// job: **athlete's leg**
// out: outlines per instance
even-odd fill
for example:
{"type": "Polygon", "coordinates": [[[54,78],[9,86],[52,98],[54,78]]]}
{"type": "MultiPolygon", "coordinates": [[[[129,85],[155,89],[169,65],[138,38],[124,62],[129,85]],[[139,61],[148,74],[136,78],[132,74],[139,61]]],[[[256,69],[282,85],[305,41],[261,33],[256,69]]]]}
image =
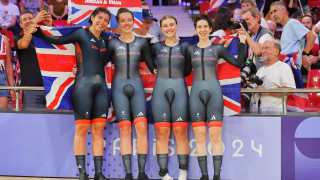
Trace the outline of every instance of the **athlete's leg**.
{"type": "Polygon", "coordinates": [[[147,175],[145,173],[145,166],[148,149],[147,130],[147,117],[146,119],[147,114],[146,101],[145,91],[144,91],[141,79],[137,79],[133,82],[135,89],[135,93],[131,99],[131,105],[132,115],[134,120],[134,124],[137,137],[137,143],[138,163],[139,171],[138,180],[144,180],[149,179],[147,175]]]}
{"type": "Polygon", "coordinates": [[[207,136],[206,121],[205,106],[200,99],[199,95],[201,88],[201,83],[203,82],[194,82],[193,85],[190,96],[189,102],[191,121],[192,119],[192,124],[195,135],[196,141],[196,148],[198,160],[202,175],[201,180],[205,180],[208,179],[207,162],[207,151],[206,144],[207,136]]]}
{"type": "Polygon", "coordinates": [[[223,102],[222,91],[220,85],[216,83],[211,86],[212,87],[211,92],[212,97],[209,102],[207,108],[207,113],[209,129],[209,135],[212,146],[213,161],[214,169],[214,178],[215,180],[220,178],[220,174],[222,162],[223,149],[221,137],[222,123],[223,125],[222,119],[223,121],[223,102]]]}
{"type": "Polygon", "coordinates": [[[74,140],[74,151],[76,159],[77,165],[79,172],[79,179],[82,180],[88,180],[85,167],[86,167],[85,159],[86,151],[86,136],[88,132],[90,125],[90,120],[77,120],[76,124],[78,122],[80,122],[84,124],[80,124],[80,123],[76,125],[76,130],[74,140]]]}

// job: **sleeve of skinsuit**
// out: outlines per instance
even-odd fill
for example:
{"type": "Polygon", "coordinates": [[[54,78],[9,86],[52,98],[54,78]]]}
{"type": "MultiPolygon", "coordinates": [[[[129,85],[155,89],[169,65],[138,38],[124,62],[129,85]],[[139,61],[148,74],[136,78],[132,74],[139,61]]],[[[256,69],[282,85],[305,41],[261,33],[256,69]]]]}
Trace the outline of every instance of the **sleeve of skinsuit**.
{"type": "Polygon", "coordinates": [[[44,34],[40,27],[38,27],[36,32],[33,35],[37,37],[41,38],[48,42],[52,44],[60,45],[64,44],[73,43],[79,41],[79,39],[83,36],[84,36],[83,32],[84,32],[82,28],[80,28],[74,31],[67,35],[63,36],[51,36],[44,34]]]}
{"type": "Polygon", "coordinates": [[[185,63],[184,72],[185,70],[184,75],[185,73],[184,77],[185,75],[186,77],[186,70],[190,71],[189,68],[190,70],[191,63],[187,63],[190,61],[187,61],[188,47],[192,46],[191,45],[191,43],[187,42],[183,42],[181,45],[181,46],[183,49],[185,59],[185,63]]]}
{"type": "Polygon", "coordinates": [[[112,60],[112,56],[114,55],[116,42],[115,43],[115,39],[110,39],[112,40],[108,40],[106,43],[106,53],[105,60],[105,64],[110,61],[112,60]]]}
{"type": "Polygon", "coordinates": [[[242,68],[244,66],[246,58],[245,44],[240,42],[238,50],[238,55],[237,59],[231,54],[230,53],[225,47],[219,44],[217,45],[215,45],[215,51],[217,55],[218,58],[222,58],[232,65],[237,67],[242,68]]]}
{"type": "Polygon", "coordinates": [[[160,43],[162,42],[158,42],[154,44],[151,46],[151,54],[153,58],[156,58],[156,55],[158,54],[156,54],[160,46],[160,43]]]}
{"type": "Polygon", "coordinates": [[[186,76],[190,75],[192,68],[191,59],[193,46],[189,46],[186,51],[185,62],[186,60],[185,64],[185,68],[184,75],[186,76]]]}
{"type": "Polygon", "coordinates": [[[152,57],[151,54],[151,52],[148,44],[146,40],[144,39],[142,39],[141,54],[141,59],[143,59],[148,67],[148,68],[153,75],[154,73],[154,69],[156,68],[152,57]]]}

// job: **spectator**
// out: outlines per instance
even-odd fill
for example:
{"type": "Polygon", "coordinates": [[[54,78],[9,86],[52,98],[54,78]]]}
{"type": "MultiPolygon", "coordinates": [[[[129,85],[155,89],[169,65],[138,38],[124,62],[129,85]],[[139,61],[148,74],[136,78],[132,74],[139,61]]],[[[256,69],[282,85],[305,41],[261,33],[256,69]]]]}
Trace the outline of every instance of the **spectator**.
{"type": "Polygon", "coordinates": [[[49,0],[49,3],[50,13],[52,16],[54,21],[55,20],[67,20],[68,16],[68,0],[49,0]]]}
{"type": "Polygon", "coordinates": [[[143,20],[142,27],[140,28],[138,28],[133,31],[133,35],[136,36],[141,37],[150,38],[150,43],[153,43],[151,44],[158,42],[158,38],[148,33],[150,29],[152,24],[155,20],[156,23],[158,20],[154,18],[151,12],[151,10],[146,9],[142,9],[143,16],[143,20]]]}
{"type": "MultiPolygon", "coordinates": [[[[21,70],[21,86],[43,86],[43,82],[37,57],[34,44],[32,37],[32,33],[36,32],[37,28],[37,24],[43,21],[46,26],[52,26],[52,19],[50,14],[46,11],[42,11],[34,18],[32,12],[26,10],[21,13],[19,18],[20,22],[19,24],[23,29],[24,33],[19,35],[15,37],[15,48],[16,48],[21,70]]],[[[25,108],[46,108],[45,91],[22,91],[22,98],[23,104],[25,108]]]]}
{"type": "Polygon", "coordinates": [[[9,0],[10,2],[18,6],[19,3],[18,0],[9,0]]]}
{"type": "Polygon", "coordinates": [[[255,65],[257,70],[261,68],[261,67],[265,65],[265,61],[262,58],[262,45],[266,40],[270,40],[275,38],[272,32],[267,28],[262,27],[261,22],[261,16],[257,8],[250,7],[250,8],[243,10],[241,14],[242,14],[242,19],[246,21],[248,28],[249,34],[242,26],[242,30],[247,37],[247,41],[249,46],[249,50],[248,59],[252,60],[255,65]]]}
{"type": "Polygon", "coordinates": [[[226,7],[220,7],[215,16],[212,31],[214,32],[210,35],[213,36],[218,36],[221,38],[223,38],[223,36],[230,35],[232,34],[231,30],[229,30],[228,25],[228,21],[230,21],[232,17],[232,13],[230,9],[226,7]]]}
{"type": "MultiPolygon", "coordinates": [[[[264,19],[270,20],[270,7],[273,2],[277,1],[279,0],[265,0],[264,6],[263,9],[263,16],[266,18],[264,19]]],[[[282,0],[281,1],[282,3],[282,0]]]]}
{"type": "Polygon", "coordinates": [[[19,15],[19,7],[14,4],[10,2],[8,1],[10,0],[1,0],[0,7],[0,29],[4,31],[8,31],[6,30],[12,31],[14,35],[15,35],[19,34],[20,30],[20,29],[17,25],[16,27],[17,18],[19,15]]]}
{"type": "Polygon", "coordinates": [[[287,8],[289,13],[289,17],[294,18],[301,16],[300,17],[305,14],[307,15],[311,15],[311,11],[309,6],[308,5],[308,0],[286,0],[287,8]],[[303,15],[302,13],[299,1],[301,2],[302,9],[304,13],[303,15]]]}
{"type": "MultiPolygon", "coordinates": [[[[294,77],[292,71],[289,66],[285,63],[279,61],[279,56],[281,49],[280,43],[275,40],[268,40],[263,43],[262,48],[262,57],[266,64],[266,65],[259,69],[256,74],[262,81],[263,79],[263,84],[259,86],[256,86],[256,89],[271,89],[284,88],[295,89],[295,84],[294,77]]],[[[257,110],[257,107],[260,112],[282,112],[283,108],[282,103],[282,93],[263,93],[259,94],[255,94],[251,101],[251,106],[252,110],[257,110]],[[260,106],[258,106],[258,101],[260,98],[260,106]]]]}
{"type": "Polygon", "coordinates": [[[43,0],[21,0],[20,3],[20,10],[21,12],[25,10],[28,10],[32,12],[35,16],[41,11],[42,11],[43,5],[43,0]]]}
{"type": "MultiPolygon", "coordinates": [[[[318,36],[316,36],[316,39],[314,44],[309,54],[308,58],[311,63],[311,69],[320,69],[320,64],[319,60],[320,60],[319,44],[320,44],[318,36]]],[[[313,17],[309,15],[306,15],[301,18],[301,22],[306,28],[310,30],[312,29],[314,25],[314,21],[313,17]]],[[[304,69],[302,69],[302,74],[307,74],[307,71],[304,69]]]]}
{"type": "MultiPolygon", "coordinates": [[[[165,39],[165,37],[162,32],[160,28],[160,25],[156,22],[154,21],[151,26],[150,31],[149,29],[149,34],[153,35],[154,36],[160,41],[164,41],[165,39]]],[[[149,4],[144,1],[142,1],[141,4],[142,9],[146,9],[151,10],[149,4]]]]}
{"type": "Polygon", "coordinates": [[[290,19],[288,15],[287,16],[287,11],[283,3],[279,1],[275,1],[277,2],[272,3],[270,8],[271,16],[277,23],[283,25],[283,30],[281,38],[281,45],[282,49],[281,53],[290,57],[296,56],[295,62],[289,61],[291,67],[294,72],[297,88],[303,88],[302,78],[300,70],[302,65],[307,69],[310,69],[311,65],[310,61],[308,59],[308,54],[311,50],[315,40],[317,36],[313,32],[304,27],[298,20],[294,19],[290,19]]]}
{"type": "MultiPolygon", "coordinates": [[[[0,50],[1,48],[0,55],[0,86],[5,86],[9,85],[10,86],[14,86],[13,66],[12,65],[11,52],[10,45],[8,39],[5,35],[0,35],[0,50]]],[[[10,97],[13,101],[15,98],[15,92],[12,90],[0,90],[0,108],[8,108],[8,97],[12,96],[10,97]]]]}
{"type": "Polygon", "coordinates": [[[273,33],[275,38],[276,38],[276,32],[277,26],[275,22],[271,20],[267,20],[266,22],[270,31],[273,33]]]}
{"type": "MultiPolygon", "coordinates": [[[[250,8],[256,8],[258,11],[256,1],[254,0],[240,0],[240,4],[241,4],[242,11],[247,9],[250,8]]],[[[268,26],[264,18],[261,17],[261,15],[260,15],[261,19],[261,23],[260,23],[262,27],[267,28],[268,28],[268,26]]],[[[260,13],[259,10],[258,12],[260,13]]]]}

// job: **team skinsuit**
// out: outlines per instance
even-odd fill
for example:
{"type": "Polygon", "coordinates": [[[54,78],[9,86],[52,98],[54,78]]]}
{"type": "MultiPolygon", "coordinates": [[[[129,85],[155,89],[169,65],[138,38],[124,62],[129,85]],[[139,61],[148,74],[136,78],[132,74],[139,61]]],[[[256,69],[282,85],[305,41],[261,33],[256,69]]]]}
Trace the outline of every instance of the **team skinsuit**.
{"type": "Polygon", "coordinates": [[[184,78],[185,60],[187,49],[191,44],[186,42],[182,43],[172,47],[167,46],[164,42],[160,42],[153,45],[151,49],[152,55],[154,57],[156,57],[157,71],[157,77],[154,88],[151,103],[152,110],[153,116],[155,123],[155,127],[170,127],[172,122],[173,127],[181,126],[186,127],[188,126],[188,93],[186,84],[184,78]]]}
{"type": "Polygon", "coordinates": [[[144,89],[140,75],[139,70],[141,60],[145,61],[151,73],[153,73],[154,68],[154,64],[151,55],[149,46],[147,42],[144,38],[139,37],[135,37],[133,41],[129,43],[125,43],[118,38],[112,39],[108,42],[107,49],[107,54],[106,58],[109,59],[113,56],[114,60],[115,73],[112,82],[112,89],[111,96],[113,105],[117,119],[119,123],[119,128],[126,126],[131,126],[131,119],[133,119],[135,125],[139,122],[147,122],[146,98],[144,89]],[[132,111],[132,117],[130,116],[132,111]]]}
{"type": "MultiPolygon", "coordinates": [[[[184,79],[186,62],[185,57],[186,57],[187,49],[191,44],[186,41],[172,47],[166,45],[165,42],[160,42],[153,45],[151,49],[152,56],[156,58],[157,70],[157,77],[153,91],[151,103],[153,117],[156,128],[162,127],[166,127],[170,128],[172,123],[173,127],[188,127],[188,96],[189,98],[187,87],[184,79]]],[[[167,165],[168,163],[168,154],[157,154],[158,163],[160,168],[159,175],[163,177],[168,173],[167,165]]],[[[186,170],[188,169],[188,163],[189,155],[185,154],[178,154],[179,169],[186,170]]]]}
{"type": "Polygon", "coordinates": [[[41,36],[50,43],[59,45],[64,44],[72,43],[76,42],[77,64],[77,72],[74,85],[72,91],[72,100],[74,108],[74,113],[76,124],[87,124],[99,122],[107,123],[107,115],[109,103],[108,98],[108,90],[105,78],[105,74],[104,67],[107,62],[105,57],[106,55],[106,44],[108,40],[107,36],[101,34],[99,38],[96,38],[89,29],[84,29],[80,28],[65,36],[49,36],[42,33],[41,36]]]}
{"type": "MultiPolygon", "coordinates": [[[[223,99],[221,86],[218,80],[217,76],[216,67],[219,59],[222,58],[232,65],[240,68],[244,65],[245,61],[245,44],[240,43],[238,51],[239,53],[237,59],[232,55],[229,52],[226,48],[221,45],[216,45],[212,44],[205,48],[200,48],[196,45],[190,46],[187,51],[187,63],[192,63],[193,73],[193,83],[190,96],[189,102],[190,114],[193,125],[193,127],[206,126],[206,122],[208,122],[209,127],[222,127],[223,115],[223,99]]],[[[189,65],[187,65],[186,73],[188,74],[192,71],[189,65]]]]}

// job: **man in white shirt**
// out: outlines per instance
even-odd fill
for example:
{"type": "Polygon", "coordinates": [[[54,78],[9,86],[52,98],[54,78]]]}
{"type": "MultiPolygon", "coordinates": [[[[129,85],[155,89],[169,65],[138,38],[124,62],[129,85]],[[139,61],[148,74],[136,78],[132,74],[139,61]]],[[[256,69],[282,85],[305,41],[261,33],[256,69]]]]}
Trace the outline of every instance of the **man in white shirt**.
{"type": "Polygon", "coordinates": [[[19,15],[20,14],[18,6],[12,3],[8,0],[1,0],[0,7],[0,29],[3,31],[8,31],[6,30],[12,31],[14,35],[20,34],[19,33],[21,29],[17,26],[16,27],[17,18],[19,15]]]}
{"type": "MultiPolygon", "coordinates": [[[[281,49],[280,43],[275,40],[268,40],[263,43],[262,48],[262,57],[266,64],[266,65],[260,68],[256,74],[264,83],[260,86],[256,86],[257,89],[275,89],[282,88],[295,89],[296,86],[293,74],[291,68],[285,63],[279,61],[279,56],[281,49]]],[[[259,112],[282,112],[283,108],[282,101],[282,93],[263,93],[259,94],[255,94],[254,98],[251,99],[251,110],[255,110],[258,104],[259,98],[261,102],[259,108],[259,112]]]]}

